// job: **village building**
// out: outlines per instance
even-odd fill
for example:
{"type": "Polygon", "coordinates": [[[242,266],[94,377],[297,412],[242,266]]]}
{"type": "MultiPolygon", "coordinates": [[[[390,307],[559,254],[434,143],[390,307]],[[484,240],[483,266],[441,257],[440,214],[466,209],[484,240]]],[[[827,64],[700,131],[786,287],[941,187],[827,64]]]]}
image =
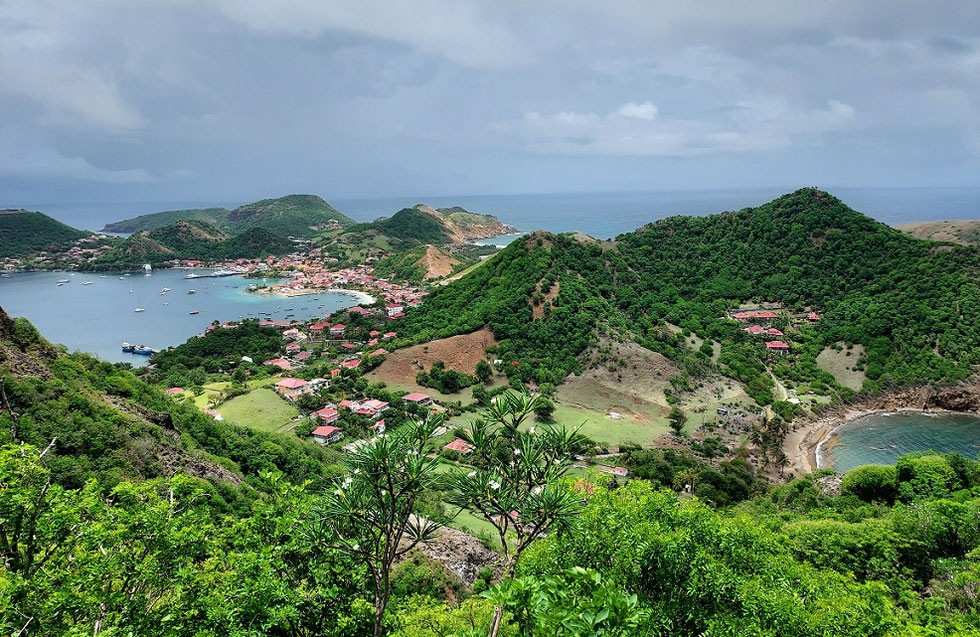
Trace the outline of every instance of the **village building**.
{"type": "Polygon", "coordinates": [[[432,405],[433,399],[429,395],[419,392],[413,392],[403,396],[402,401],[425,406],[432,405]]]}
{"type": "Polygon", "coordinates": [[[324,445],[340,440],[343,436],[343,432],[339,427],[328,425],[322,425],[313,430],[312,435],[317,442],[324,445]]]}
{"type": "Polygon", "coordinates": [[[459,438],[458,437],[443,447],[445,449],[457,452],[463,455],[468,455],[473,452],[474,448],[473,445],[459,438]]]}
{"type": "Polygon", "coordinates": [[[787,353],[789,350],[789,345],[782,341],[778,340],[766,342],[766,347],[771,351],[778,353],[787,353]]]}
{"type": "Polygon", "coordinates": [[[275,384],[276,390],[283,396],[294,401],[305,394],[309,393],[310,390],[308,381],[291,377],[282,379],[275,384]]]}

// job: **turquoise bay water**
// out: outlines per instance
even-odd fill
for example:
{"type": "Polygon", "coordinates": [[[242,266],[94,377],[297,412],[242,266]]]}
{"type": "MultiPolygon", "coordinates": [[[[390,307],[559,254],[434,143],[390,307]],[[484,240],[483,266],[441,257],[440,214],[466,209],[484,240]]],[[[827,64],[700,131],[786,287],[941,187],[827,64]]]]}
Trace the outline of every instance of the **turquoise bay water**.
{"type": "Polygon", "coordinates": [[[244,292],[247,286],[258,281],[236,276],[217,278],[184,279],[187,270],[162,270],[153,272],[150,277],[137,272],[120,279],[121,274],[78,273],[73,276],[63,272],[14,273],[10,278],[0,278],[0,305],[9,315],[27,317],[49,341],[66,345],[71,350],[81,350],[111,361],[146,364],[146,357],[122,352],[120,346],[122,341],[160,349],[181,343],[204,330],[214,320],[229,321],[249,317],[276,320],[317,318],[358,303],[358,296],[352,293],[331,292],[291,298],[244,292]],[[58,287],[57,280],[69,279],[69,283],[58,287]],[[165,294],[159,294],[164,286],[172,289],[165,294]],[[136,307],[146,308],[144,312],[133,312],[136,307]],[[188,289],[196,289],[196,294],[187,294],[188,289]],[[199,310],[199,315],[188,314],[193,310],[199,310]]]}
{"type": "Polygon", "coordinates": [[[894,464],[899,456],[915,451],[933,450],[942,453],[958,453],[968,458],[977,459],[980,452],[980,416],[969,414],[913,412],[885,412],[866,415],[842,425],[836,432],[832,440],[824,445],[820,465],[844,472],[863,464],[894,464]]]}

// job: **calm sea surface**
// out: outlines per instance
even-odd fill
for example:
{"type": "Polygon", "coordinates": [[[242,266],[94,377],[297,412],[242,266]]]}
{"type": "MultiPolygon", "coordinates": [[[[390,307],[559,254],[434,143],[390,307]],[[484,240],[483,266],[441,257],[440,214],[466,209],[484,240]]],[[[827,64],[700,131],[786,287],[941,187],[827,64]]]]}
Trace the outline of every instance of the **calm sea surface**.
{"type": "Polygon", "coordinates": [[[73,276],[59,272],[14,273],[11,278],[0,278],[0,306],[11,315],[28,317],[48,340],[66,345],[72,350],[86,351],[106,360],[145,365],[146,357],[122,352],[120,346],[123,341],[159,349],[178,344],[201,332],[214,320],[226,321],[249,317],[284,320],[290,315],[299,321],[321,316],[358,303],[357,295],[335,292],[290,298],[244,292],[245,286],[258,281],[235,277],[184,279],[187,270],[154,271],[150,277],[137,272],[119,279],[120,274],[79,273],[73,276]],[[59,287],[56,281],[67,278],[70,282],[59,287]],[[168,293],[160,294],[163,287],[172,288],[168,293]],[[133,312],[136,307],[143,307],[145,312],[133,312]],[[196,294],[187,294],[188,289],[196,289],[196,294]],[[199,315],[188,314],[193,310],[200,310],[199,315]]]}
{"type": "Polygon", "coordinates": [[[915,451],[932,450],[942,453],[956,452],[970,459],[977,459],[980,452],[980,417],[968,414],[935,414],[916,412],[870,414],[849,422],[838,429],[832,441],[827,445],[820,464],[841,471],[847,471],[857,466],[868,464],[894,464],[899,456],[915,451]]]}

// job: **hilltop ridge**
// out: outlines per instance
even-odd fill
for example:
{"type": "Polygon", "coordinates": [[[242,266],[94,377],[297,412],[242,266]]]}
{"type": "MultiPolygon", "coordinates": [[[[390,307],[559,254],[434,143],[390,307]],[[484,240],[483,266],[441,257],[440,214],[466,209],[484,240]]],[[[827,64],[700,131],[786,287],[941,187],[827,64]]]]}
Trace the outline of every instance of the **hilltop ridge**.
{"type": "Polygon", "coordinates": [[[29,253],[63,247],[69,243],[78,239],[91,236],[91,232],[74,228],[40,212],[34,212],[18,209],[0,210],[0,258],[9,257],[22,257],[29,253]]]}
{"type": "Polygon", "coordinates": [[[181,221],[204,221],[229,234],[237,234],[251,227],[262,227],[282,235],[309,238],[323,230],[338,230],[356,223],[317,195],[287,195],[282,197],[266,199],[242,205],[232,210],[220,208],[177,210],[152,213],[108,224],[103,229],[108,232],[130,233],[160,228],[181,221]]]}

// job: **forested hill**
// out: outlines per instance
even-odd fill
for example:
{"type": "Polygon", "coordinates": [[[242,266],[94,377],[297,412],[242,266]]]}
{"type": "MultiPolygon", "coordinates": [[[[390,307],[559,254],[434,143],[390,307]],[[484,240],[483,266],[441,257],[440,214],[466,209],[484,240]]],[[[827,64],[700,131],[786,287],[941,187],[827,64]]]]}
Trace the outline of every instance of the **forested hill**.
{"type": "Polygon", "coordinates": [[[107,224],[104,229],[110,232],[130,233],[161,228],[180,221],[204,221],[229,234],[236,234],[252,227],[261,227],[283,235],[310,238],[323,229],[337,229],[349,226],[356,223],[317,195],[289,195],[282,197],[262,200],[240,206],[232,210],[224,208],[193,209],[158,212],[107,224]]]}
{"type": "Polygon", "coordinates": [[[0,257],[23,257],[30,253],[61,248],[70,242],[91,235],[86,231],[77,229],[60,222],[42,213],[23,210],[0,210],[0,257]]]}
{"type": "Polygon", "coordinates": [[[0,405],[0,444],[28,444],[42,450],[55,441],[48,453],[48,465],[57,484],[76,489],[92,478],[104,486],[111,486],[120,480],[139,480],[181,473],[206,480],[215,485],[214,502],[239,497],[239,486],[266,470],[279,470],[298,482],[321,474],[325,466],[323,451],[318,446],[305,444],[295,437],[264,433],[216,421],[196,409],[192,403],[176,403],[160,390],[145,383],[130,372],[84,354],[64,355],[44,340],[26,319],[12,319],[0,307],[0,379],[3,401],[0,405]]]}
{"type": "Polygon", "coordinates": [[[152,230],[137,232],[126,239],[121,245],[102,255],[95,264],[95,269],[130,269],[148,263],[157,266],[174,259],[188,259],[215,260],[241,258],[254,258],[285,254],[293,248],[293,242],[281,235],[262,227],[252,227],[234,236],[229,236],[211,224],[201,221],[179,221],[173,224],[152,230]]]}
{"type": "Polygon", "coordinates": [[[775,368],[776,374],[799,380],[817,380],[833,385],[833,378],[817,369],[814,360],[823,349],[838,342],[863,344],[867,353],[861,361],[871,388],[882,384],[953,380],[970,376],[980,359],[980,316],[973,310],[980,301],[980,252],[974,247],[944,246],[911,237],[860,214],[836,198],[817,189],[802,189],[757,207],[705,217],[672,217],[602,243],[583,236],[537,233],[508,247],[487,264],[461,279],[431,293],[423,307],[408,314],[405,332],[421,340],[464,332],[489,324],[500,341],[502,358],[519,363],[507,370],[526,379],[555,380],[580,367],[577,358],[602,329],[623,335],[670,356],[679,355],[666,322],[723,344],[719,364],[726,373],[748,382],[765,372],[758,364],[767,351],[725,314],[742,303],[755,301],[783,307],[786,314],[817,310],[820,321],[793,327],[793,355],[775,368]]]}

